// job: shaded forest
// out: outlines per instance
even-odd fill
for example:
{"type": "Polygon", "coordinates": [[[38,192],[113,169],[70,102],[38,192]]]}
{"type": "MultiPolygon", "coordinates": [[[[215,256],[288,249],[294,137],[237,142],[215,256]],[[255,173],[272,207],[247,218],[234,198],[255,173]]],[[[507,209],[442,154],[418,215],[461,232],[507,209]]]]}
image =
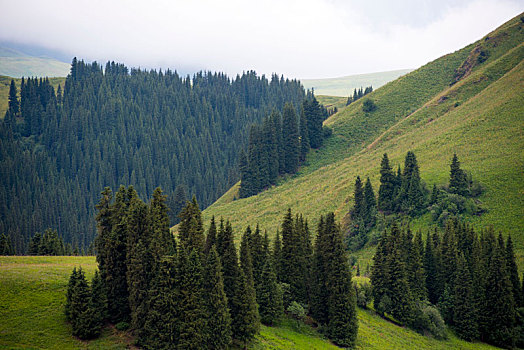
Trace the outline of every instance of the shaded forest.
{"type": "Polygon", "coordinates": [[[176,72],[146,71],[108,62],[105,67],[95,62],[90,64],[74,59],[64,87],[54,90],[47,79],[24,79],[19,92],[12,83],[9,99],[9,108],[0,126],[0,231],[9,237],[17,254],[25,252],[31,236],[48,228],[56,230],[65,241],[86,250],[95,237],[94,208],[98,196],[105,186],[134,185],[140,197],[150,197],[157,186],[161,186],[168,196],[171,224],[176,223],[176,216],[190,193],[194,194],[203,207],[208,206],[240,178],[237,170],[238,150],[244,149],[250,125],[261,122],[273,109],[281,110],[287,101],[298,108],[307,94],[299,82],[274,75],[269,79],[250,70],[232,79],[221,73],[200,72],[191,77],[181,77],[176,72]]]}

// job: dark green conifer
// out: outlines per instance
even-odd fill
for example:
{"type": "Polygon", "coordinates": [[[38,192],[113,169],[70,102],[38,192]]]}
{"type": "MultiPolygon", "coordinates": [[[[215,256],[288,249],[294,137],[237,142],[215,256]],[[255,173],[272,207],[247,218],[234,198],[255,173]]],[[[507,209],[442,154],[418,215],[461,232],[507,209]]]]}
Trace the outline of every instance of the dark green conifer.
{"type": "Polygon", "coordinates": [[[279,282],[281,281],[282,273],[282,243],[280,237],[280,233],[278,229],[277,230],[276,235],[273,243],[272,256],[272,262],[275,273],[279,282]]]}
{"type": "Polygon", "coordinates": [[[18,99],[17,95],[17,91],[15,83],[13,79],[11,79],[10,87],[9,91],[8,100],[8,108],[9,112],[16,116],[20,113],[20,102],[18,99]]]}
{"type": "Polygon", "coordinates": [[[334,214],[330,213],[327,217],[325,225],[326,234],[332,237],[331,255],[328,258],[328,267],[327,286],[329,295],[328,300],[328,307],[329,319],[327,327],[327,332],[330,339],[339,346],[352,347],[356,340],[358,329],[358,325],[356,311],[356,301],[355,290],[351,281],[351,273],[349,265],[342,240],[342,235],[334,219],[334,214]]]}
{"type": "Polygon", "coordinates": [[[357,176],[354,189],[354,206],[351,211],[351,216],[352,220],[357,221],[362,220],[365,209],[364,197],[364,193],[362,184],[361,180],[359,176],[357,176]]]}
{"type": "Polygon", "coordinates": [[[311,283],[310,311],[313,318],[320,324],[327,324],[329,319],[328,310],[328,300],[327,277],[327,260],[330,248],[330,238],[325,229],[324,218],[322,215],[319,221],[314,248],[313,260],[312,264],[311,283]]]}
{"type": "Polygon", "coordinates": [[[176,242],[173,235],[170,231],[170,222],[167,204],[167,197],[165,196],[160,188],[156,188],[150,203],[149,210],[149,221],[151,226],[150,231],[151,236],[150,249],[154,262],[158,262],[164,255],[175,255],[176,251],[176,242]]]}
{"type": "Polygon", "coordinates": [[[201,349],[205,346],[208,336],[213,336],[207,332],[207,316],[203,295],[203,282],[202,267],[200,261],[201,252],[194,247],[188,257],[183,247],[179,250],[178,259],[178,264],[176,280],[175,299],[177,322],[176,335],[177,333],[176,343],[178,349],[201,349]]]}
{"type": "Polygon", "coordinates": [[[206,238],[204,249],[204,253],[207,255],[210,251],[212,247],[216,244],[217,236],[217,230],[214,216],[212,216],[210,224],[206,238]]]}
{"type": "Polygon", "coordinates": [[[14,254],[9,237],[2,233],[0,236],[0,255],[9,256],[7,255],[12,255],[14,254]]]}
{"type": "Polygon", "coordinates": [[[176,259],[170,256],[161,258],[156,271],[149,290],[148,306],[148,311],[142,332],[139,341],[140,345],[150,349],[164,349],[173,348],[177,340],[176,334],[177,320],[177,308],[175,302],[175,295],[176,259]]]}
{"type": "Polygon", "coordinates": [[[303,107],[300,116],[300,160],[301,162],[305,161],[306,157],[307,154],[310,148],[310,145],[308,133],[307,118],[305,114],[303,107]]]}
{"type": "Polygon", "coordinates": [[[377,204],[373,188],[370,181],[369,177],[368,177],[365,184],[363,192],[363,199],[364,197],[363,206],[363,214],[362,218],[367,228],[373,227],[376,221],[376,216],[377,204]]]}
{"type": "Polygon", "coordinates": [[[300,151],[298,122],[294,107],[288,103],[284,107],[283,111],[282,126],[284,161],[284,169],[285,173],[294,174],[298,170],[300,151]]]}
{"type": "Polygon", "coordinates": [[[450,168],[450,172],[449,189],[450,193],[454,193],[463,196],[469,195],[469,190],[468,186],[465,172],[460,168],[460,163],[456,154],[454,154],[450,168]]]}
{"type": "Polygon", "coordinates": [[[233,231],[231,225],[228,220],[225,226],[221,224],[217,239],[217,249],[222,265],[222,271],[224,282],[224,291],[225,291],[232,319],[236,317],[235,310],[232,303],[236,292],[235,287],[237,282],[239,271],[237,252],[233,239],[233,231]]]}
{"type": "Polygon", "coordinates": [[[283,304],[283,299],[282,292],[278,284],[277,279],[272,267],[271,260],[267,259],[264,266],[262,274],[262,279],[263,283],[261,283],[257,291],[257,298],[259,306],[259,311],[261,322],[266,325],[272,326],[278,322],[282,316],[284,311],[283,304]]]}
{"type": "Polygon", "coordinates": [[[457,259],[457,275],[461,278],[456,278],[455,282],[454,291],[453,327],[457,333],[458,336],[468,341],[470,341],[479,338],[477,316],[478,311],[475,304],[473,291],[473,287],[470,270],[462,252],[457,259]]]}
{"type": "MultiPolygon", "coordinates": [[[[431,233],[429,233],[426,242],[424,256],[425,287],[426,287],[428,299],[432,304],[436,304],[439,298],[438,287],[437,289],[438,277],[438,271],[437,264],[435,258],[434,244],[431,233]]],[[[434,234],[437,235],[436,231],[434,234]]]]}
{"type": "Polygon", "coordinates": [[[422,240],[421,232],[419,230],[415,236],[409,255],[408,262],[408,279],[413,298],[421,301],[427,298],[425,275],[423,260],[423,256],[420,252],[424,252],[424,248],[422,240]]]}
{"type": "Polygon", "coordinates": [[[206,307],[208,318],[208,336],[206,345],[208,349],[227,349],[232,340],[231,317],[228,308],[228,303],[226,295],[224,291],[224,287],[222,275],[222,268],[218,254],[213,244],[208,253],[207,257],[204,278],[204,296],[206,303],[206,307]]]}
{"type": "Polygon", "coordinates": [[[249,286],[248,278],[244,275],[243,269],[239,269],[239,273],[234,285],[235,291],[231,305],[233,337],[244,344],[244,348],[247,348],[248,343],[258,332],[260,327],[260,323],[258,311],[258,306],[256,302],[256,297],[254,289],[249,286]]]}
{"type": "Polygon", "coordinates": [[[68,284],[66,295],[66,301],[64,311],[66,318],[67,321],[71,322],[71,315],[72,311],[71,308],[72,298],[76,285],[78,278],[78,273],[76,267],[74,267],[69,279],[68,284]]]}
{"type": "MultiPolygon", "coordinates": [[[[512,286],[507,270],[504,247],[499,244],[495,243],[492,257],[489,262],[485,283],[485,293],[484,308],[480,312],[489,315],[489,323],[482,324],[481,333],[482,340],[497,346],[510,348],[514,346],[515,342],[516,320],[515,304],[513,299],[512,286]]],[[[501,235],[498,241],[502,240],[501,235]]]]}
{"type": "Polygon", "coordinates": [[[193,196],[192,202],[187,202],[187,204],[180,214],[179,235],[180,243],[185,250],[189,252],[193,249],[195,249],[200,252],[203,252],[205,239],[204,231],[202,222],[201,213],[195,196],[193,196]]]}
{"type": "Polygon", "coordinates": [[[175,225],[179,223],[180,219],[179,215],[186,205],[188,200],[186,190],[184,185],[179,184],[175,189],[174,195],[172,200],[170,200],[170,224],[175,225]]]}
{"type": "Polygon", "coordinates": [[[512,290],[513,296],[516,306],[523,306],[521,298],[522,292],[518,274],[518,270],[515,257],[511,236],[508,236],[505,249],[506,267],[507,265],[510,280],[512,285],[512,290]]]}

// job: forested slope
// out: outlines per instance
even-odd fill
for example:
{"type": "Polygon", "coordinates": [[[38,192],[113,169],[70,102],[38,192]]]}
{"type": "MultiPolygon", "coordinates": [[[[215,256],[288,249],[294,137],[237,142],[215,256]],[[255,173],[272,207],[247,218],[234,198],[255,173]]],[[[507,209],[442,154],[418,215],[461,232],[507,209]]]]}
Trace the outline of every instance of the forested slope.
{"type": "Polygon", "coordinates": [[[201,72],[191,77],[181,77],[175,72],[144,71],[137,69],[129,69],[122,64],[108,63],[104,68],[95,62],[90,64],[74,59],[70,73],[60,91],[55,91],[48,79],[24,79],[15,101],[0,126],[0,231],[9,235],[18,253],[23,253],[30,236],[47,228],[57,229],[67,242],[87,248],[95,234],[95,205],[101,192],[106,185],[116,189],[121,184],[134,186],[142,198],[150,197],[157,185],[173,200],[176,187],[182,185],[188,195],[195,194],[202,208],[209,205],[238,180],[237,163],[238,151],[244,147],[250,125],[259,122],[275,108],[280,110],[287,101],[298,107],[306,96],[300,82],[272,76],[270,80],[257,76],[255,72],[247,72],[233,79],[219,73],[201,72]]]}

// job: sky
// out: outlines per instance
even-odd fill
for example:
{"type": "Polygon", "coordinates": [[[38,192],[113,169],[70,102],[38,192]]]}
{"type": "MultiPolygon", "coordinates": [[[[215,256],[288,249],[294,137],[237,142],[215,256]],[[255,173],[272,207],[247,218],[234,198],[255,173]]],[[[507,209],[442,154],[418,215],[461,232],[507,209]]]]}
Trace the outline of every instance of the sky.
{"type": "Polygon", "coordinates": [[[89,61],[105,62],[112,59],[132,67],[172,69],[186,74],[200,70],[222,71],[232,76],[250,69],[268,75],[275,73],[298,79],[339,77],[349,75],[418,67],[443,55],[459,49],[479,39],[503,23],[524,11],[524,0],[409,0],[403,1],[377,0],[151,0],[145,1],[71,0],[0,0],[2,12],[0,24],[0,40],[40,47],[61,53],[61,57],[76,57],[89,61]]]}

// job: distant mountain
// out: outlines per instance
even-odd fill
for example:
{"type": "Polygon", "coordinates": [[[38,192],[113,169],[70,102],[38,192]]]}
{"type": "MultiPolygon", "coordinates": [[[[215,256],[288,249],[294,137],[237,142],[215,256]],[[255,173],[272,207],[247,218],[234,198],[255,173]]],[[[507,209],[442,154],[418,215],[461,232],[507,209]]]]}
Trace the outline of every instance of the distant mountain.
{"type": "Polygon", "coordinates": [[[301,80],[305,88],[309,89],[314,88],[316,96],[317,95],[344,96],[345,97],[352,95],[355,88],[371,86],[375,89],[380,87],[414,70],[412,69],[403,69],[399,70],[353,75],[335,78],[319,79],[305,79],[301,80]]]}
{"type": "Polygon", "coordinates": [[[17,78],[34,76],[39,77],[66,77],[70,69],[70,64],[51,57],[48,57],[44,51],[38,51],[27,49],[27,51],[22,51],[19,47],[14,47],[5,43],[0,43],[0,75],[17,78]]]}

